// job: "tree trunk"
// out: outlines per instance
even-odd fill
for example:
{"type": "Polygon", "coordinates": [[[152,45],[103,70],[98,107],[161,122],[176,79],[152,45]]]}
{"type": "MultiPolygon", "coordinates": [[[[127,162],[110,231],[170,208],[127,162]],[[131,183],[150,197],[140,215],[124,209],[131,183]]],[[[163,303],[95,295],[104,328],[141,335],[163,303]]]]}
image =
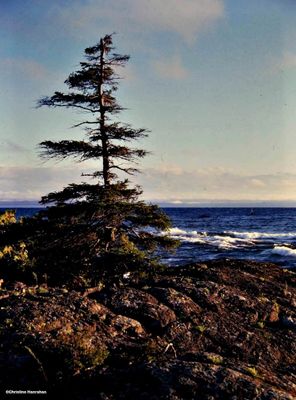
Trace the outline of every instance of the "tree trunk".
{"type": "Polygon", "coordinates": [[[103,82],[104,60],[104,42],[102,38],[100,42],[101,47],[100,56],[100,69],[99,90],[99,94],[100,116],[100,125],[101,139],[102,147],[103,169],[103,176],[104,186],[106,187],[110,186],[109,170],[110,168],[108,150],[108,140],[105,131],[105,113],[103,95],[103,82]]]}

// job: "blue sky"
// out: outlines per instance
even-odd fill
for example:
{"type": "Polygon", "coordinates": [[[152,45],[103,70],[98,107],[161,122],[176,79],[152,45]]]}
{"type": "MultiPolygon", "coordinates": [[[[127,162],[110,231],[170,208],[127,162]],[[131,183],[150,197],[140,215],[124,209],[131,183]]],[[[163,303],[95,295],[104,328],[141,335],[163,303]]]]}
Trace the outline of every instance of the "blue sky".
{"type": "Polygon", "coordinates": [[[93,164],[76,164],[70,161],[61,163],[40,161],[36,144],[45,139],[79,138],[84,132],[69,128],[84,117],[67,110],[35,109],[36,100],[57,90],[66,90],[63,82],[82,60],[84,48],[94,44],[106,33],[117,32],[113,40],[118,52],[130,54],[132,58],[123,73],[124,79],[118,92],[119,101],[129,109],[121,115],[121,120],[131,123],[136,127],[147,127],[152,133],[140,144],[153,153],[140,164],[143,174],[135,176],[134,182],[142,184],[146,200],[191,204],[200,201],[241,200],[254,201],[296,201],[296,3],[292,0],[70,0],[39,1],[35,0],[0,0],[0,32],[2,40],[0,51],[0,200],[37,200],[49,191],[60,189],[68,183],[81,181],[81,173],[93,168],[93,164]]]}

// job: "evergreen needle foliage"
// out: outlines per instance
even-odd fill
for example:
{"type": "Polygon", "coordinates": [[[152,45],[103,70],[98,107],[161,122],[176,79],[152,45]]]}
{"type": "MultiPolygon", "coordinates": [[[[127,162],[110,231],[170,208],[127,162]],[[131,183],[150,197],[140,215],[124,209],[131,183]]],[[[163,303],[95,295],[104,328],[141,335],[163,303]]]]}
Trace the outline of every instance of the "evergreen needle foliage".
{"type": "Polygon", "coordinates": [[[78,184],[72,183],[60,191],[50,193],[42,198],[41,203],[48,206],[41,214],[46,230],[47,241],[44,247],[43,263],[51,262],[51,268],[61,271],[71,270],[72,276],[88,278],[108,269],[123,271],[141,267],[154,265],[152,255],[159,247],[174,247],[177,243],[159,231],[166,231],[170,226],[169,218],[155,205],[148,204],[138,199],[142,192],[139,186],[130,187],[128,180],[119,180],[118,173],[131,175],[138,171],[135,167],[136,160],[148,154],[145,150],[133,147],[131,143],[148,135],[146,129],[135,129],[127,124],[121,123],[115,118],[123,109],[118,103],[115,96],[119,81],[118,70],[129,60],[129,56],[115,53],[112,41],[112,35],[106,35],[94,46],[85,49],[85,60],[80,63],[80,69],[70,74],[65,83],[69,89],[66,93],[55,92],[53,96],[40,99],[37,106],[60,107],[82,111],[86,118],[74,127],[83,127],[85,133],[81,140],[44,141],[40,144],[42,157],[49,159],[65,159],[71,157],[78,161],[97,160],[98,170],[88,175],[92,180],[78,184]]]}

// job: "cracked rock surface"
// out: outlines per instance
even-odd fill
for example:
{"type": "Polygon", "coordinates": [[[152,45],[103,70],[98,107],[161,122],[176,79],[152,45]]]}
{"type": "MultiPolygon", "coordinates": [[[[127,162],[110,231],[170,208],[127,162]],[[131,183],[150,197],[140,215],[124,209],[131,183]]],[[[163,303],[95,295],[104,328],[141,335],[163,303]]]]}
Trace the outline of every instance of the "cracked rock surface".
{"type": "Polygon", "coordinates": [[[114,284],[82,293],[61,288],[29,287],[21,283],[0,292],[0,388],[15,389],[47,390],[49,396],[64,394],[67,399],[228,399],[238,400],[253,399],[269,400],[284,399],[296,399],[296,274],[271,264],[236,260],[219,260],[205,263],[165,269],[158,273],[152,274],[131,273],[121,284],[114,284]]]}

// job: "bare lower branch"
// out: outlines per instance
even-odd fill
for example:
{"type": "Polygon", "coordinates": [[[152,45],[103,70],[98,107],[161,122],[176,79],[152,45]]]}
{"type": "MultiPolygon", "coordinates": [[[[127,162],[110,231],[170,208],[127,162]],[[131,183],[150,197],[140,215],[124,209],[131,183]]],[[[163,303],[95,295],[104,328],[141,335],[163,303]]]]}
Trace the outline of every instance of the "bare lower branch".
{"type": "Polygon", "coordinates": [[[72,126],[72,128],[80,127],[80,126],[92,124],[98,124],[98,121],[85,121],[80,123],[79,123],[72,126]]]}
{"type": "Polygon", "coordinates": [[[128,168],[117,166],[119,165],[113,165],[109,167],[111,168],[109,169],[116,169],[124,172],[128,174],[129,175],[133,175],[138,172],[139,172],[139,170],[135,168],[126,167],[128,168]]]}

